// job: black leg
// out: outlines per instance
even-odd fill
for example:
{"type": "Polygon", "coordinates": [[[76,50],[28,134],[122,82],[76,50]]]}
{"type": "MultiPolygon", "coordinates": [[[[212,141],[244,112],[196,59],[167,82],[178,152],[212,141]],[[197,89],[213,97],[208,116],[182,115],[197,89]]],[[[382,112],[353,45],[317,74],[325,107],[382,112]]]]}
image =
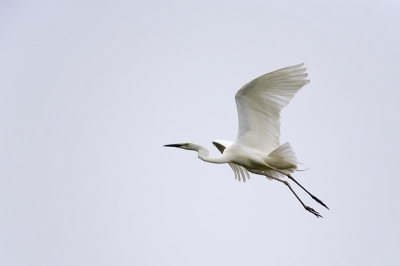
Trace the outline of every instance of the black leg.
{"type": "Polygon", "coordinates": [[[275,168],[268,165],[266,165],[270,168],[286,176],[293,181],[299,186],[308,194],[316,201],[323,206],[329,210],[330,210],[322,201],[315,196],[313,195],[309,192],[299,183],[289,174],[285,173],[280,170],[275,168]]]}
{"type": "Polygon", "coordinates": [[[319,213],[312,208],[310,207],[305,205],[294,191],[291,187],[290,185],[287,181],[281,180],[278,178],[273,177],[268,175],[265,175],[270,178],[278,181],[283,183],[289,188],[299,201],[305,209],[313,214],[319,218],[319,217],[323,218],[319,213]]]}
{"type": "Polygon", "coordinates": [[[308,194],[316,201],[329,210],[329,207],[325,205],[322,201],[313,195],[309,192],[299,183],[289,174],[286,176],[293,181],[299,186],[308,194]]]}

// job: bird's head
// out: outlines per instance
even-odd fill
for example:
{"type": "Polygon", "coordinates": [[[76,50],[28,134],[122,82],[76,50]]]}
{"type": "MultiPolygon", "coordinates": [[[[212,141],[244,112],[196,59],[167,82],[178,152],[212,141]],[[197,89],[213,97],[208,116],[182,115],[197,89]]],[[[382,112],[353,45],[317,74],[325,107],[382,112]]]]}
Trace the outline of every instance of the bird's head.
{"type": "Polygon", "coordinates": [[[196,145],[192,143],[179,143],[177,144],[168,144],[163,146],[166,147],[174,147],[183,149],[188,150],[194,150],[196,149],[196,145]]]}

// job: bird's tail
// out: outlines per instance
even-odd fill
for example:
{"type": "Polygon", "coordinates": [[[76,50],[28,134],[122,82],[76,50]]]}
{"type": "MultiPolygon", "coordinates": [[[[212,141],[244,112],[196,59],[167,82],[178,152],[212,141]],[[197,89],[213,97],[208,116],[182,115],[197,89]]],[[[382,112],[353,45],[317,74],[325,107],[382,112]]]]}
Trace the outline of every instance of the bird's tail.
{"type": "MultiPolygon", "coordinates": [[[[297,158],[289,142],[287,142],[282,145],[270,153],[269,156],[279,157],[283,159],[289,163],[293,165],[293,167],[291,167],[284,169],[278,169],[281,171],[288,174],[293,173],[297,168],[297,158]]],[[[268,171],[264,171],[266,175],[269,175],[278,178],[282,178],[286,176],[274,170],[266,170],[268,171]]]]}
{"type": "Polygon", "coordinates": [[[286,143],[282,145],[270,153],[270,156],[274,156],[283,158],[286,161],[296,166],[297,169],[297,158],[289,142],[286,142],[286,143]]]}

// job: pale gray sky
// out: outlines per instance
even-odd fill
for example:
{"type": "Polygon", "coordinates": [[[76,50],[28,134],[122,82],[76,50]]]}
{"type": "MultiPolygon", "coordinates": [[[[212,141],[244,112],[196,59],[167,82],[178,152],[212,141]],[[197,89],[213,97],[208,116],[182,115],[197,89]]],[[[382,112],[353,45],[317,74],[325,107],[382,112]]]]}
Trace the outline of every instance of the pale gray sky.
{"type": "Polygon", "coordinates": [[[398,72],[400,68],[400,5],[398,1],[203,1],[67,1],[51,2],[0,1],[0,265],[180,265],[398,265],[400,261],[400,208],[398,167],[400,163],[400,93],[398,72]],[[205,145],[215,157],[219,153],[210,142],[215,139],[236,140],[237,118],[234,95],[242,85],[261,74],[302,62],[306,64],[311,82],[300,91],[282,113],[281,144],[289,140],[300,161],[313,168],[295,174],[296,179],[332,209],[327,211],[298,188],[294,187],[304,201],[325,216],[319,219],[304,210],[284,185],[255,175],[246,183],[236,181],[229,165],[204,164],[193,152],[162,148],[163,144],[189,141],[205,145]]]}

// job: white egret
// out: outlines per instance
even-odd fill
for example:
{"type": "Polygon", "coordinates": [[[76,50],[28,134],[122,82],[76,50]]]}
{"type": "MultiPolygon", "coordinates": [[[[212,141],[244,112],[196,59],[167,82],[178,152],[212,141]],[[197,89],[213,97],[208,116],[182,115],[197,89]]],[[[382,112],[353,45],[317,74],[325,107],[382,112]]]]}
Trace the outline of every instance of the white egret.
{"type": "Polygon", "coordinates": [[[236,93],[235,98],[238,112],[239,126],[236,142],[221,140],[216,140],[212,142],[222,154],[220,157],[211,158],[207,149],[197,144],[191,143],[168,144],[164,147],[175,147],[188,150],[198,151],[198,157],[203,161],[217,164],[228,163],[234,172],[237,179],[245,181],[250,178],[249,172],[265,176],[269,179],[281,182],[289,188],[305,209],[318,217],[323,217],[312,208],[304,204],[291,187],[289,183],[281,178],[287,177],[298,185],[315,200],[328,209],[324,203],[301,186],[291,175],[297,168],[297,158],[288,142],[281,146],[279,141],[280,133],[280,112],[303,86],[309,83],[305,78],[309,75],[305,73],[306,68],[302,68],[303,64],[299,64],[271,72],[254,79],[245,85],[236,93]]]}

